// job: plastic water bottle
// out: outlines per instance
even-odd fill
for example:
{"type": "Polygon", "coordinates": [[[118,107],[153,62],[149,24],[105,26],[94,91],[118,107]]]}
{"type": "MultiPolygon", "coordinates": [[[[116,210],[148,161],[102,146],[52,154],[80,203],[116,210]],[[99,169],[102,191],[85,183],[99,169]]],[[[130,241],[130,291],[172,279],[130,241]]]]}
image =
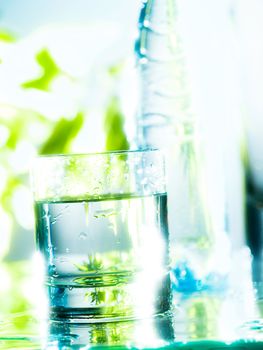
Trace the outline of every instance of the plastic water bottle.
{"type": "Polygon", "coordinates": [[[225,290],[231,267],[231,259],[233,251],[242,249],[244,245],[243,208],[243,176],[240,152],[241,115],[240,110],[239,89],[231,30],[231,25],[226,8],[226,1],[212,2],[208,0],[197,1],[191,0],[144,0],[139,19],[139,36],[135,47],[140,78],[141,99],[137,122],[138,128],[138,146],[143,147],[156,147],[164,150],[166,156],[169,205],[169,223],[171,238],[172,275],[176,291],[189,293],[202,290],[225,290]]]}

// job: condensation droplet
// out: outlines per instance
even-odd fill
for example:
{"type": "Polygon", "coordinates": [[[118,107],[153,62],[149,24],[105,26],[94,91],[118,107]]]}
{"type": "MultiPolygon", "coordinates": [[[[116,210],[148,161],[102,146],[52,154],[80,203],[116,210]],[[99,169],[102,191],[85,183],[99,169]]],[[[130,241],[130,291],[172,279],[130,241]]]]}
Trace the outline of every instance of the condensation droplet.
{"type": "Polygon", "coordinates": [[[95,187],[93,190],[94,194],[98,194],[100,192],[100,188],[99,187],[95,187]]]}
{"type": "Polygon", "coordinates": [[[81,232],[78,237],[80,240],[85,240],[87,237],[88,236],[86,232],[81,232]]]}

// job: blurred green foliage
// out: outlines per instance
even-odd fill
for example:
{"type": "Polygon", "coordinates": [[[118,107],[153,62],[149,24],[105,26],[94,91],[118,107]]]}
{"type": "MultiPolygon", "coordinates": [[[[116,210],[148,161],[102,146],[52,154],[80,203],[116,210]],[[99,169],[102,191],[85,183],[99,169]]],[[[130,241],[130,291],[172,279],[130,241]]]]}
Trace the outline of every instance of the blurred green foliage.
{"type": "Polygon", "coordinates": [[[14,42],[16,40],[14,35],[4,29],[0,29],[0,41],[9,42],[14,42]]]}
{"type": "MultiPolygon", "coordinates": [[[[120,104],[116,93],[115,84],[123,68],[119,65],[99,68],[105,72],[103,76],[107,81],[100,81],[108,91],[107,101],[102,101],[100,123],[92,123],[93,114],[90,105],[81,104],[76,97],[76,91],[84,95],[82,88],[87,86],[86,77],[73,77],[65,71],[55,60],[48,47],[39,50],[39,45],[34,58],[40,69],[39,75],[32,79],[35,71],[28,69],[28,78],[21,81],[12,78],[15,74],[11,68],[10,72],[13,92],[7,102],[2,100],[0,95],[0,204],[1,240],[9,242],[7,247],[0,246],[0,257],[5,257],[9,252],[11,240],[16,244],[16,236],[26,232],[33,237],[33,227],[18,220],[17,207],[22,209],[22,216],[33,216],[33,207],[30,213],[30,196],[17,196],[19,189],[31,193],[29,185],[29,158],[38,155],[90,152],[91,136],[95,141],[99,132],[103,137],[100,148],[94,151],[125,149],[129,147],[124,128],[125,117],[120,109],[120,104]],[[62,84],[68,84],[65,91],[55,91],[54,84],[61,76],[64,80],[62,84]],[[84,147],[79,150],[76,143],[81,132],[84,139],[84,147]],[[49,111],[55,102],[55,113],[45,113],[45,103],[50,105],[49,111]],[[70,99],[76,101],[74,108],[67,108],[70,99]],[[113,83],[108,85],[109,80],[113,83]]],[[[39,323],[32,317],[33,302],[25,291],[28,285],[28,276],[32,268],[29,262],[17,263],[1,263],[0,270],[1,283],[0,290],[0,321],[2,328],[0,332],[0,347],[5,344],[1,338],[1,334],[8,335],[37,334],[39,323]],[[1,277],[6,276],[6,281],[1,277]],[[14,319],[10,318],[13,313],[14,319]]],[[[0,29],[0,46],[3,42],[3,51],[19,48],[20,41],[7,31],[0,29]]],[[[0,58],[1,68],[9,62],[3,54],[0,58]]],[[[90,297],[103,298],[99,291],[90,297]]],[[[21,69],[20,58],[17,57],[19,69],[21,69]]],[[[18,338],[17,343],[12,343],[15,348],[20,341],[18,338]]],[[[28,248],[22,245],[21,251],[28,248]]],[[[95,331],[94,338],[99,335],[95,331]]]]}
{"type": "Polygon", "coordinates": [[[48,138],[40,148],[39,153],[40,155],[55,154],[69,153],[71,144],[81,129],[84,123],[84,116],[82,113],[78,113],[74,119],[69,120],[62,118],[55,124],[51,133],[48,138]]]}
{"type": "Polygon", "coordinates": [[[39,65],[42,69],[42,73],[41,76],[35,79],[26,82],[22,84],[22,87],[26,88],[32,88],[47,91],[49,91],[50,87],[50,85],[56,76],[61,72],[59,68],[56,64],[51,55],[47,49],[42,49],[36,56],[36,60],[39,65]]]}
{"type": "Polygon", "coordinates": [[[26,333],[31,334],[38,331],[38,325],[33,318],[32,312],[35,306],[33,302],[25,292],[25,286],[30,280],[33,284],[33,277],[30,272],[31,269],[30,262],[22,261],[2,264],[0,270],[3,285],[0,290],[0,321],[1,325],[0,332],[0,338],[3,334],[12,336],[10,335],[17,335],[26,333]]]}
{"type": "Polygon", "coordinates": [[[105,122],[106,144],[106,150],[110,151],[115,150],[125,150],[129,149],[129,143],[126,136],[124,129],[124,117],[120,111],[119,102],[117,98],[113,97],[110,102],[106,111],[105,118],[105,122]]]}
{"type": "MultiPolygon", "coordinates": [[[[27,67],[28,78],[13,83],[11,97],[8,103],[0,101],[0,217],[1,223],[1,211],[7,218],[5,231],[2,226],[2,235],[6,235],[9,242],[12,236],[29,229],[29,224],[25,222],[24,227],[17,217],[17,207],[26,208],[30,206],[29,200],[30,196],[23,198],[24,202],[19,204],[14,202],[18,200],[17,191],[26,189],[30,194],[29,179],[29,158],[35,155],[63,154],[125,149],[129,147],[124,128],[125,117],[121,111],[116,91],[116,82],[121,75],[123,65],[102,66],[98,68],[103,72],[101,82],[104,89],[108,89],[107,99],[102,101],[101,120],[94,122],[94,130],[92,120],[93,116],[92,107],[81,103],[78,96],[85,96],[87,84],[88,77],[75,77],[64,70],[54,58],[49,48],[45,44],[41,50],[38,44],[34,59],[40,69],[39,75],[32,79],[34,68],[27,67]],[[78,148],[76,141],[82,133],[82,148],[78,148]],[[92,148],[92,138],[99,145],[98,149],[92,148]],[[51,115],[44,113],[47,105],[51,115]],[[55,88],[53,83],[60,82],[55,88]],[[100,143],[96,140],[100,134],[100,143]],[[83,130],[89,131],[86,136],[83,130]],[[52,109],[53,104],[55,108],[53,113],[52,109]],[[62,82],[58,80],[62,78],[62,82]]],[[[0,29],[0,43],[4,43],[3,50],[15,49],[20,47],[21,41],[7,31],[0,29]]],[[[7,56],[3,56],[2,67],[9,64],[7,56]]],[[[0,257],[8,253],[8,249],[0,248],[0,257]]],[[[33,210],[29,213],[24,209],[25,214],[33,216],[33,210]]],[[[33,237],[33,226],[29,234],[33,237]]],[[[17,69],[21,69],[19,61],[17,69]]],[[[10,74],[15,74],[10,68],[10,74]]],[[[96,93],[100,97],[100,90],[96,93]]]]}

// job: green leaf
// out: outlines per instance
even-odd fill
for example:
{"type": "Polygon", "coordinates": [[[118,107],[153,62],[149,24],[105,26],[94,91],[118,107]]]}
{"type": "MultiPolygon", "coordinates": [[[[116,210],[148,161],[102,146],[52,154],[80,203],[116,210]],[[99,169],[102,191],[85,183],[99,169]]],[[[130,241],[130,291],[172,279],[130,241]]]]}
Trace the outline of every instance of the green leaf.
{"type": "Polygon", "coordinates": [[[82,265],[76,264],[75,265],[78,269],[79,270],[83,272],[96,272],[103,269],[103,263],[100,258],[99,258],[95,255],[90,254],[89,256],[88,254],[88,260],[84,262],[83,263],[82,265]]]}
{"type": "Polygon", "coordinates": [[[7,141],[6,146],[11,149],[15,149],[17,144],[21,137],[24,133],[25,127],[25,123],[22,119],[18,118],[15,118],[15,121],[9,129],[10,132],[9,137],[7,141]]]}
{"type": "Polygon", "coordinates": [[[1,124],[8,128],[9,132],[9,136],[4,146],[12,150],[15,149],[20,140],[25,139],[30,139],[30,135],[28,134],[30,125],[34,122],[39,123],[40,128],[48,123],[45,117],[37,112],[32,110],[26,109],[15,108],[15,112],[14,116],[10,117],[0,115],[0,124],[1,124]]]}
{"type": "Polygon", "coordinates": [[[129,143],[126,136],[124,129],[124,118],[120,110],[118,100],[115,96],[110,102],[106,112],[105,119],[106,142],[106,150],[112,151],[113,150],[125,150],[129,149],[129,143]]]}
{"type": "Polygon", "coordinates": [[[21,85],[24,88],[33,88],[46,91],[49,91],[51,82],[52,82],[55,77],[61,73],[60,69],[59,68],[56,64],[52,57],[47,49],[43,49],[43,50],[39,52],[36,56],[36,60],[41,67],[43,71],[40,77],[37,78],[26,82],[21,85]]]}
{"type": "Polygon", "coordinates": [[[84,122],[84,116],[82,113],[78,113],[74,119],[70,120],[63,118],[58,121],[54,128],[53,132],[47,140],[40,149],[39,152],[40,155],[67,153],[70,151],[70,147],[72,142],[75,138],[79,132],[84,122]]]}

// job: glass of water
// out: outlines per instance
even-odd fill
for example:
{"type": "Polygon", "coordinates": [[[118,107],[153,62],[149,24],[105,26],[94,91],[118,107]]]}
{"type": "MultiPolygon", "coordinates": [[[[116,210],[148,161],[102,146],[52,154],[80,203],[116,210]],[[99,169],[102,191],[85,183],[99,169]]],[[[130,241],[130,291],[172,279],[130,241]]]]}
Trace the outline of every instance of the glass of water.
{"type": "Polygon", "coordinates": [[[169,269],[169,252],[167,214],[167,198],[165,184],[164,163],[162,155],[156,150],[144,150],[140,151],[122,151],[92,154],[45,156],[37,158],[33,166],[32,176],[35,203],[36,237],[37,246],[44,258],[47,288],[51,320],[81,324],[95,323],[124,322],[160,317],[169,313],[171,305],[171,291],[169,269]]]}

